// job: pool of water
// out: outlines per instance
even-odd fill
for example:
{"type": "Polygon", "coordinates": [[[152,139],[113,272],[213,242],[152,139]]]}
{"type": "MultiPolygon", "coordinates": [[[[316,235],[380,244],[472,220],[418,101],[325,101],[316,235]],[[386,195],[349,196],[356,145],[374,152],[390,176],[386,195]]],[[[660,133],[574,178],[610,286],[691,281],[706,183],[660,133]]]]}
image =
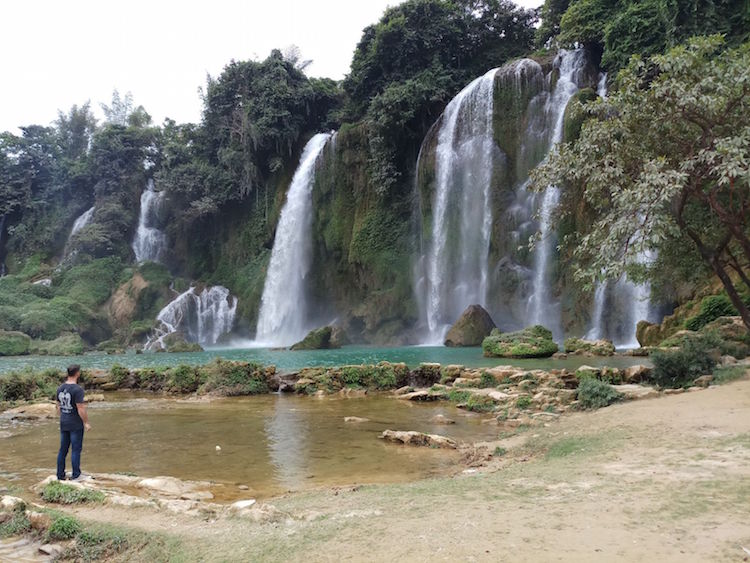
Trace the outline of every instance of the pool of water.
{"type": "Polygon", "coordinates": [[[109,369],[115,363],[131,368],[165,366],[184,364],[204,364],[216,358],[257,362],[264,365],[274,365],[282,372],[296,371],[305,367],[324,366],[338,366],[352,364],[373,364],[381,361],[404,362],[413,368],[422,362],[435,362],[443,364],[458,364],[476,368],[500,365],[512,365],[531,369],[576,368],[582,365],[621,367],[647,362],[646,358],[623,356],[596,358],[573,356],[563,360],[543,359],[529,359],[515,360],[483,357],[481,348],[412,347],[383,348],[360,346],[348,346],[335,350],[295,351],[254,348],[234,349],[212,349],[200,352],[166,354],[154,353],[111,355],[96,353],[77,357],[35,356],[0,357],[0,374],[18,370],[51,368],[62,369],[72,363],[79,363],[85,368],[109,369]]]}
{"type": "MultiPolygon", "coordinates": [[[[280,395],[195,401],[136,397],[121,391],[112,402],[91,404],[90,419],[93,429],[85,434],[82,467],[84,472],[133,473],[140,476],[170,475],[183,479],[213,481],[227,485],[221,489],[226,500],[251,495],[259,498],[317,487],[365,483],[406,481],[445,473],[455,464],[457,452],[390,444],[378,438],[384,429],[415,430],[446,435],[459,440],[471,441],[497,438],[498,427],[481,423],[487,417],[461,411],[447,403],[417,404],[384,396],[352,399],[303,397],[280,395]],[[457,421],[452,425],[437,425],[430,420],[439,413],[457,421]],[[370,419],[363,423],[344,423],[346,415],[370,419]],[[249,491],[238,490],[237,485],[248,485],[249,491]]],[[[0,458],[0,478],[27,487],[53,473],[59,440],[58,421],[15,423],[0,415],[0,432],[3,452],[0,458]]]]}

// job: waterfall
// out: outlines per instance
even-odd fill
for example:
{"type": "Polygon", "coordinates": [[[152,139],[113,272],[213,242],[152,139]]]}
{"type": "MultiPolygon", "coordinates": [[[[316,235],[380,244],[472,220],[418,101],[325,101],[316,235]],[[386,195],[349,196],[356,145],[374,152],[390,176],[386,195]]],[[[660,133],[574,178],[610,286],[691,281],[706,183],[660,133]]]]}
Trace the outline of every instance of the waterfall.
{"type": "Polygon", "coordinates": [[[596,91],[598,96],[603,99],[606,99],[608,94],[607,83],[607,73],[605,72],[600,74],[600,77],[598,82],[596,91]]]}
{"type": "Polygon", "coordinates": [[[592,325],[585,337],[593,340],[605,338],[605,318],[604,311],[609,285],[607,282],[600,282],[597,286],[594,294],[593,311],[591,317],[592,325]]]}
{"type": "Polygon", "coordinates": [[[312,252],[311,236],[312,222],[312,192],[317,161],[331,134],[319,133],[310,139],[304,148],[300,161],[287,193],[286,201],[281,212],[264,286],[256,334],[256,342],[271,346],[284,346],[293,344],[304,337],[308,328],[307,324],[306,279],[310,269],[312,252]]]}
{"type": "MultiPolygon", "coordinates": [[[[0,218],[0,248],[2,248],[2,242],[3,236],[6,217],[4,214],[0,218]]],[[[6,268],[4,260],[0,256],[0,277],[6,276],[6,268]]]]}
{"type": "Polygon", "coordinates": [[[435,157],[436,183],[432,207],[433,215],[431,239],[424,262],[425,272],[427,341],[441,344],[446,331],[468,305],[486,303],[488,284],[488,259],[492,226],[492,198],[491,185],[494,155],[497,150],[492,133],[494,80],[497,69],[493,69],[464,88],[447,106],[442,116],[437,138],[435,157]]]}
{"type": "Polygon", "coordinates": [[[95,209],[94,205],[87,210],[83,213],[75,220],[68,238],[67,244],[69,245],[71,240],[74,235],[82,229],[89,223],[93,216],[95,209]]]}
{"type": "Polygon", "coordinates": [[[222,286],[205,287],[200,293],[193,287],[181,294],[161,310],[157,317],[158,326],[153,332],[145,345],[145,349],[152,350],[163,348],[165,337],[176,332],[182,333],[187,341],[209,346],[217,344],[221,337],[231,332],[234,324],[238,300],[230,294],[229,290],[222,286]]]}
{"type": "MultiPolygon", "coordinates": [[[[530,309],[529,314],[530,324],[541,324],[551,329],[558,341],[563,337],[559,307],[552,298],[550,265],[555,252],[555,227],[552,215],[559,201],[560,191],[556,186],[548,186],[544,192],[538,212],[540,219],[540,238],[534,255],[532,295],[529,304],[530,309]]],[[[582,73],[587,62],[583,49],[571,51],[561,51],[557,60],[559,76],[552,95],[548,99],[545,109],[546,121],[552,126],[547,153],[553,149],[562,140],[565,108],[573,95],[578,91],[582,73]]]]}
{"type": "Polygon", "coordinates": [[[153,180],[150,179],[140,198],[140,213],[138,227],[132,243],[132,248],[135,255],[136,263],[141,263],[147,261],[162,262],[167,244],[166,234],[158,228],[163,208],[165,192],[155,192],[153,180]]]}

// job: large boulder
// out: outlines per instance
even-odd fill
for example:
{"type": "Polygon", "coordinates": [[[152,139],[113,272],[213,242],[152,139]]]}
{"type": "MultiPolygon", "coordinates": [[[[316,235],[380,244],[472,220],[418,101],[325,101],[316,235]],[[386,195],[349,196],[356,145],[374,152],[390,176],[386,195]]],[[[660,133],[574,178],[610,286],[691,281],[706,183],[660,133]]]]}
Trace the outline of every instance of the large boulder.
{"type": "Polygon", "coordinates": [[[386,441],[399,443],[407,445],[420,446],[435,448],[457,449],[458,445],[456,441],[450,438],[444,436],[433,434],[429,434],[413,431],[403,431],[385,430],[380,437],[386,441]]]}
{"type": "Polygon", "coordinates": [[[479,346],[482,342],[491,332],[496,326],[489,314],[481,305],[470,305],[447,333],[444,344],[450,347],[479,346]]]}
{"type": "Polygon", "coordinates": [[[25,355],[29,354],[31,343],[31,338],[23,332],[0,330],[0,356],[12,356],[25,355]]]}
{"type": "Polygon", "coordinates": [[[485,357],[526,358],[538,358],[549,357],[558,351],[558,345],[554,342],[551,331],[540,325],[536,325],[516,332],[501,333],[498,329],[494,329],[488,337],[484,339],[482,346],[485,357]]]}
{"type": "Polygon", "coordinates": [[[172,353],[191,352],[197,352],[204,351],[200,344],[187,341],[187,340],[184,334],[180,332],[175,332],[164,337],[162,341],[166,352],[172,353]]]}
{"type": "Polygon", "coordinates": [[[310,331],[303,340],[291,346],[291,350],[295,351],[302,350],[310,350],[331,349],[340,347],[338,340],[334,339],[334,328],[330,326],[326,326],[321,328],[310,331]]]}
{"type": "Polygon", "coordinates": [[[565,352],[582,355],[605,356],[612,356],[615,352],[615,345],[609,340],[602,339],[596,340],[589,340],[572,337],[565,340],[564,344],[565,352]]]}
{"type": "Polygon", "coordinates": [[[721,341],[720,348],[723,355],[730,355],[736,358],[741,359],[750,355],[750,332],[743,322],[741,317],[737,316],[723,316],[705,325],[700,332],[715,334],[721,341]]]}

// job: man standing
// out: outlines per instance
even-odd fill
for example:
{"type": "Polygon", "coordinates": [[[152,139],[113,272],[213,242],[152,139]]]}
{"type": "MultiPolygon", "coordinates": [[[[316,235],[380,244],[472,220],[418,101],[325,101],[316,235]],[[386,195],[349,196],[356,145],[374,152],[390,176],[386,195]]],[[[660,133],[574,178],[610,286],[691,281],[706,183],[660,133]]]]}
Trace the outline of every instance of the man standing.
{"type": "Polygon", "coordinates": [[[76,481],[81,479],[80,461],[84,432],[91,429],[88,419],[87,408],[82,387],[77,384],[81,375],[80,365],[72,365],[67,368],[67,379],[57,390],[56,394],[57,402],[57,409],[60,416],[60,429],[61,439],[57,462],[57,480],[66,480],[65,468],[67,453],[72,444],[72,480],[76,481]]]}

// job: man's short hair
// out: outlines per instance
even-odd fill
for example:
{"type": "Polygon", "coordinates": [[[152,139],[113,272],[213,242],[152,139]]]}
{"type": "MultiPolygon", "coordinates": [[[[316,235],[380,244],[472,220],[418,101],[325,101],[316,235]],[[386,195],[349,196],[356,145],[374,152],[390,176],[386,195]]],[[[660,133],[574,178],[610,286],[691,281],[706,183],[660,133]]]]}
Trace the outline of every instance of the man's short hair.
{"type": "Polygon", "coordinates": [[[68,365],[67,372],[68,377],[72,377],[76,375],[76,373],[80,372],[81,368],[79,364],[73,364],[69,366],[68,365]]]}

